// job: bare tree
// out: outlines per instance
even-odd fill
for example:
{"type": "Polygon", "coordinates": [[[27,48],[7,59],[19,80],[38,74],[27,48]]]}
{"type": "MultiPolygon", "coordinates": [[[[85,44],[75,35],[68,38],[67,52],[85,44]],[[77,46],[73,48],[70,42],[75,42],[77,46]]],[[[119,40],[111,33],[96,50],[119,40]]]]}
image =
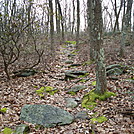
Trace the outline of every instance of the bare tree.
{"type": "Polygon", "coordinates": [[[51,52],[51,55],[54,56],[54,26],[53,13],[54,15],[53,10],[53,4],[52,0],[49,0],[49,8],[50,22],[50,34],[51,44],[50,48],[51,52]]]}
{"type": "MultiPolygon", "coordinates": [[[[95,92],[98,94],[104,94],[102,93],[106,92],[107,88],[106,73],[105,69],[104,56],[104,49],[102,48],[103,42],[103,37],[102,30],[103,26],[102,13],[101,0],[91,0],[93,1],[89,1],[87,2],[91,2],[92,6],[93,6],[92,10],[93,10],[92,12],[88,12],[88,13],[92,13],[93,17],[92,16],[90,21],[92,22],[91,24],[92,30],[91,28],[89,29],[93,31],[91,33],[90,31],[91,40],[90,38],[91,43],[94,42],[95,55],[96,63],[97,64],[96,67],[96,88],[95,92]]],[[[90,14],[89,16],[91,16],[90,14]]]]}
{"type": "Polygon", "coordinates": [[[125,25],[127,30],[130,31],[131,31],[131,18],[132,8],[133,0],[127,0],[127,8],[125,16],[125,25]]]}
{"type": "Polygon", "coordinates": [[[113,7],[116,19],[115,20],[114,29],[114,33],[116,30],[119,31],[119,18],[123,4],[123,0],[120,0],[120,3],[119,10],[117,10],[117,0],[114,0],[114,2],[111,0],[113,7]]]}
{"type": "Polygon", "coordinates": [[[81,1],[77,0],[77,27],[76,40],[76,47],[78,47],[79,42],[79,38],[80,24],[80,2],[81,1]]]}
{"type": "Polygon", "coordinates": [[[90,60],[94,61],[95,57],[94,48],[94,36],[92,36],[94,32],[93,29],[93,22],[94,24],[93,20],[93,16],[94,18],[93,13],[94,7],[93,6],[93,2],[91,0],[87,0],[87,16],[88,28],[89,36],[90,50],[90,60]]]}
{"type": "Polygon", "coordinates": [[[75,0],[72,0],[73,8],[73,15],[72,28],[72,36],[74,32],[75,20],[75,0]]]}
{"type": "Polygon", "coordinates": [[[125,13],[126,1],[124,0],[124,9],[122,23],[122,34],[121,39],[120,52],[120,56],[123,57],[125,56],[125,45],[128,44],[129,44],[130,40],[130,36],[131,32],[130,34],[131,30],[131,16],[132,8],[133,0],[127,0],[127,8],[125,13]]]}
{"type": "Polygon", "coordinates": [[[56,31],[59,37],[60,31],[60,15],[58,9],[58,0],[55,0],[55,7],[56,21],[56,31]]]}
{"type": "Polygon", "coordinates": [[[61,21],[62,34],[62,39],[64,42],[64,37],[65,39],[64,34],[64,24],[62,11],[61,6],[59,0],[56,0],[56,4],[58,5],[58,9],[59,17],[61,21]]]}

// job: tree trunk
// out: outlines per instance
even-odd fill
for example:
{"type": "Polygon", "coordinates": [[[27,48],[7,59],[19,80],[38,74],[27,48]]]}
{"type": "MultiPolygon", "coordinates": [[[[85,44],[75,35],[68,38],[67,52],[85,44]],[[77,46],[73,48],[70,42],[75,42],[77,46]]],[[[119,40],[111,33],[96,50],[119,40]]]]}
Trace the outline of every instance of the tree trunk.
{"type": "Polygon", "coordinates": [[[91,24],[92,28],[92,32],[90,32],[91,40],[90,38],[91,43],[94,42],[95,48],[94,46],[95,51],[96,67],[96,88],[95,92],[98,94],[104,94],[105,91],[106,93],[107,88],[106,73],[104,61],[104,49],[102,48],[103,42],[102,31],[103,27],[102,12],[101,4],[101,0],[94,0],[92,1],[93,7],[93,14],[92,14],[93,16],[91,20],[93,22],[91,24]]]}
{"type": "Polygon", "coordinates": [[[49,8],[50,22],[50,34],[51,44],[50,48],[51,52],[51,55],[54,56],[54,27],[53,14],[53,7],[52,0],[49,0],[49,8]]]}
{"type": "Polygon", "coordinates": [[[55,8],[56,20],[56,31],[58,35],[59,38],[60,32],[60,15],[58,11],[58,5],[57,0],[55,0],[55,8]]]}
{"type": "Polygon", "coordinates": [[[64,37],[65,39],[64,34],[64,25],[62,12],[61,6],[59,0],[56,0],[58,5],[58,9],[60,17],[61,22],[62,34],[62,39],[64,42],[64,37]]]}
{"type": "Polygon", "coordinates": [[[117,12],[117,1],[115,0],[115,10],[114,8],[115,12],[116,19],[114,27],[114,33],[116,30],[119,31],[119,17],[123,4],[123,0],[121,0],[120,7],[118,13],[117,12]]]}
{"type": "Polygon", "coordinates": [[[76,40],[76,48],[78,48],[79,40],[79,36],[80,22],[80,2],[81,1],[77,0],[77,27],[76,40]]]}
{"type": "Polygon", "coordinates": [[[73,3],[72,2],[73,6],[73,15],[72,28],[72,32],[71,30],[73,36],[74,30],[75,18],[75,5],[74,0],[72,1],[73,3]]]}
{"type": "Polygon", "coordinates": [[[93,2],[91,0],[87,0],[87,17],[88,27],[89,37],[89,41],[90,45],[89,43],[90,47],[90,60],[94,61],[95,57],[94,48],[94,37],[92,36],[94,33],[92,25],[93,27],[93,2]]]}
{"type": "Polygon", "coordinates": [[[125,18],[125,24],[127,31],[131,31],[131,16],[132,8],[133,0],[127,0],[127,8],[125,18]]]}

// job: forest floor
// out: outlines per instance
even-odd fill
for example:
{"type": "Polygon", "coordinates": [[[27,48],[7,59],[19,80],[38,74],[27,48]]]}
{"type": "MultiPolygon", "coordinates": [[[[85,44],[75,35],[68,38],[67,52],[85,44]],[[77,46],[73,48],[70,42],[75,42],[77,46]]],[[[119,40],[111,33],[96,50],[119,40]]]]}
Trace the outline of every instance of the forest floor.
{"type": "MultiPolygon", "coordinates": [[[[108,90],[112,92],[116,93],[116,96],[109,98],[105,101],[97,101],[97,106],[92,110],[83,109],[80,103],[76,108],[70,108],[66,107],[65,98],[78,98],[82,101],[83,96],[91,90],[95,88],[92,84],[93,81],[95,81],[95,64],[83,65],[83,64],[88,58],[88,53],[89,49],[87,44],[81,43],[78,52],[74,52],[75,48],[71,45],[64,44],[60,46],[59,50],[57,52],[57,62],[51,65],[51,71],[43,70],[33,76],[25,77],[17,77],[10,80],[10,82],[0,79],[0,108],[8,108],[7,113],[0,113],[0,131],[7,127],[14,129],[18,125],[22,123],[29,125],[31,134],[90,134],[93,129],[96,134],[134,134],[134,97],[133,99],[134,91],[134,85],[133,81],[128,81],[126,80],[134,77],[133,74],[127,73],[121,75],[113,76],[117,79],[111,79],[111,77],[107,77],[108,90]],[[102,123],[91,124],[89,119],[85,120],[79,119],[73,122],[72,124],[63,126],[59,126],[52,128],[36,128],[35,125],[21,121],[19,117],[21,108],[26,104],[46,104],[51,105],[62,108],[67,111],[74,115],[81,111],[86,111],[90,117],[92,114],[96,113],[96,117],[104,115],[108,120],[102,123]],[[76,83],[79,79],[64,81],[65,74],[65,70],[81,70],[88,71],[89,75],[85,77],[90,79],[87,81],[81,81],[76,83]],[[50,86],[58,89],[58,92],[52,95],[46,93],[44,98],[40,98],[40,96],[35,91],[45,86],[50,86]],[[75,95],[67,94],[67,89],[68,89],[76,85],[84,85],[88,87],[75,95]],[[70,67],[69,64],[64,63],[68,60],[73,60],[73,63],[80,64],[80,66],[76,67],[70,67]],[[68,57],[68,54],[75,54],[71,57],[68,57]]],[[[134,49],[132,45],[126,47],[126,54],[125,58],[121,58],[118,56],[119,48],[119,42],[115,41],[114,42],[109,39],[106,39],[104,45],[106,52],[106,65],[117,64],[133,66],[133,49],[134,49]]],[[[4,72],[1,72],[0,76],[2,76],[4,72]]]]}

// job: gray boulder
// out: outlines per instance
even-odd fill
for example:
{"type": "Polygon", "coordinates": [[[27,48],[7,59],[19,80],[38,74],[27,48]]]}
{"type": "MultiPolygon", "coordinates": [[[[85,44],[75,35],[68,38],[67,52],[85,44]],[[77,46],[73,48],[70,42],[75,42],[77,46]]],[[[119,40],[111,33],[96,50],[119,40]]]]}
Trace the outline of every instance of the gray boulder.
{"type": "Polygon", "coordinates": [[[75,115],[75,119],[84,119],[82,120],[90,119],[87,112],[85,111],[81,111],[79,112],[75,115]]]}
{"type": "Polygon", "coordinates": [[[85,89],[87,87],[84,85],[77,85],[75,86],[74,86],[66,92],[70,94],[75,94],[81,90],[85,89]]]}
{"type": "Polygon", "coordinates": [[[66,107],[73,108],[77,107],[78,103],[76,100],[77,99],[71,98],[65,98],[66,103],[66,107]]]}
{"type": "Polygon", "coordinates": [[[74,118],[70,113],[60,108],[49,105],[26,105],[22,107],[21,112],[20,119],[27,122],[36,124],[41,125],[45,127],[54,127],[58,125],[72,124],[71,123],[73,122],[74,118]]]}

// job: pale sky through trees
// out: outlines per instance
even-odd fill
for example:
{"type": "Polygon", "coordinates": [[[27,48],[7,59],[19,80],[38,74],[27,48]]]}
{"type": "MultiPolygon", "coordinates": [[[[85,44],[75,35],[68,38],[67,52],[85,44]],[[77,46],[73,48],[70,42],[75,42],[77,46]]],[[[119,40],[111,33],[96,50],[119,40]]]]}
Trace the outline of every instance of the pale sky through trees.
{"type": "MultiPolygon", "coordinates": [[[[112,5],[111,0],[102,0],[103,19],[104,25],[107,29],[108,30],[110,30],[110,20],[109,13],[110,13],[112,20],[113,25],[114,25],[115,19],[116,18],[114,14],[113,6],[112,5]],[[107,8],[107,12],[106,10],[107,8]]],[[[87,18],[86,17],[86,12],[87,6],[86,8],[87,3],[87,0],[80,0],[80,29],[83,30],[84,30],[86,26],[85,24],[87,23],[85,23],[87,18]]],[[[73,11],[72,0],[60,0],[60,2],[63,14],[63,18],[65,15],[65,8],[67,8],[67,16],[66,16],[67,18],[64,18],[65,22],[66,20],[68,25],[68,20],[69,13],[68,12],[70,8],[71,12],[71,21],[73,21],[73,11]]],[[[33,2],[37,10],[36,12],[38,13],[37,17],[40,18],[42,17],[43,12],[42,7],[44,6],[40,6],[38,5],[43,5],[44,3],[45,10],[47,10],[46,5],[47,7],[48,0],[32,0],[35,2],[33,2]]],[[[134,4],[133,2],[132,11],[132,17],[131,15],[132,20],[132,24],[133,26],[134,14],[134,4]]],[[[53,0],[54,17],[54,22],[55,20],[55,0],[53,0]]],[[[117,7],[118,7],[117,11],[118,11],[120,4],[120,0],[117,0],[117,7]]],[[[122,10],[120,15],[119,20],[121,20],[123,16],[123,10],[122,10]]],[[[17,0],[18,3],[21,3],[25,0],[17,0]]],[[[76,5],[76,0],[75,1],[75,7],[76,5]]],[[[0,0],[0,2],[2,1],[4,0],[0,0]]],[[[75,13],[76,15],[76,10],[75,13]]],[[[121,22],[120,25],[121,27],[121,22]]],[[[27,0],[26,1],[27,3],[27,0]]],[[[113,1],[114,3],[114,0],[113,1]]]]}
{"type": "MultiPolygon", "coordinates": [[[[108,13],[108,12],[110,13],[112,17],[113,24],[114,26],[115,18],[113,7],[111,1],[112,0],[103,0],[102,2],[103,18],[104,23],[105,27],[110,27],[110,19],[108,13]],[[107,7],[107,12],[106,9],[104,11],[104,7],[107,7]]],[[[85,25],[86,13],[86,8],[87,0],[80,0],[80,21],[81,19],[80,24],[80,28],[81,30],[85,29],[85,25]]],[[[72,2],[71,0],[60,0],[61,7],[63,12],[63,17],[64,15],[64,10],[66,7],[67,4],[67,10],[68,12],[69,8],[71,9],[71,14],[73,11],[72,2]],[[71,8],[70,7],[71,6],[71,8]]],[[[41,4],[47,1],[45,0],[35,0],[35,3],[39,4],[39,3],[41,4]]],[[[132,22],[134,18],[134,7],[133,5],[132,7],[132,22]]],[[[120,15],[119,20],[121,20],[123,15],[123,9],[120,15]]],[[[119,9],[120,1],[120,0],[117,0],[117,6],[119,9]]],[[[72,13],[71,15],[71,19],[73,19],[72,15],[73,17],[72,13]]],[[[53,0],[54,4],[55,7],[55,0],[53,0]]],[[[108,31],[111,28],[107,28],[108,31]]],[[[75,7],[76,5],[76,0],[75,2],[75,7]]],[[[120,25],[121,27],[121,22],[120,25]]],[[[134,3],[132,4],[134,5],[134,3]]]]}

